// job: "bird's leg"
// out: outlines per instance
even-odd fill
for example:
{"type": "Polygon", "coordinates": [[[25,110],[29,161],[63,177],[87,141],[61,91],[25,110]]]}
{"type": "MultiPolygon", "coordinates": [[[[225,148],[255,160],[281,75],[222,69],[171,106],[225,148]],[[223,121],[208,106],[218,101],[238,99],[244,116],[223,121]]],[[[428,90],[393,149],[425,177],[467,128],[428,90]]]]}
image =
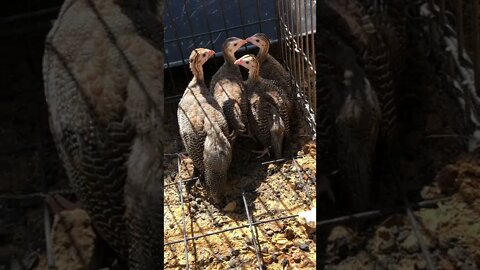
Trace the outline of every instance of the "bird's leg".
{"type": "Polygon", "coordinates": [[[260,154],[260,155],[256,157],[258,159],[266,155],[270,156],[269,148],[268,147],[263,150],[257,151],[259,150],[251,150],[252,153],[255,153],[260,154]]]}
{"type": "Polygon", "coordinates": [[[234,130],[229,134],[228,139],[230,142],[235,141],[237,137],[237,133],[236,130],[234,130]]]}

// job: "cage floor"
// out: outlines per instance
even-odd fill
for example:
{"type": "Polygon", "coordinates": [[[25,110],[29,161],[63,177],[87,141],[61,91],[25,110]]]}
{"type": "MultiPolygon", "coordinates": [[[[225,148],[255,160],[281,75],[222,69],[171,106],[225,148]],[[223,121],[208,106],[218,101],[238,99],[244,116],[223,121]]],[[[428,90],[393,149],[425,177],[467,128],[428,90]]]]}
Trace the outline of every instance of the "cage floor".
{"type": "Polygon", "coordinates": [[[323,259],[318,265],[322,265],[327,269],[428,269],[426,256],[421,249],[421,241],[425,245],[432,263],[436,269],[480,269],[480,263],[480,211],[480,172],[479,153],[460,155],[456,161],[444,167],[437,176],[436,181],[422,189],[421,193],[423,200],[432,200],[440,198],[447,198],[429,207],[424,207],[412,213],[418,222],[421,240],[416,235],[408,216],[405,211],[375,220],[364,230],[355,231],[354,227],[344,224],[321,229],[318,236],[320,245],[318,249],[323,259]]]}
{"type": "MultiPolygon", "coordinates": [[[[257,254],[248,219],[242,195],[243,190],[252,222],[260,222],[293,215],[312,209],[315,203],[316,145],[306,136],[308,127],[304,122],[296,124],[293,142],[284,152],[285,160],[279,162],[264,164],[269,158],[257,159],[248,151],[256,146],[247,139],[242,138],[236,144],[228,184],[230,188],[226,191],[227,203],[224,209],[217,209],[208,200],[208,194],[202,185],[187,190],[183,184],[182,195],[185,203],[182,209],[178,188],[178,179],[190,179],[193,172],[193,164],[189,158],[182,160],[179,167],[179,160],[175,155],[167,156],[166,167],[164,216],[165,232],[165,269],[185,269],[187,262],[185,254],[184,233],[182,211],[185,217],[185,234],[186,238],[201,237],[187,243],[189,269],[258,269],[257,254]],[[227,229],[243,225],[248,226],[232,230],[227,229]],[[210,233],[214,234],[204,237],[200,236],[210,233]]],[[[258,253],[267,269],[282,269],[287,264],[294,269],[315,269],[315,261],[316,247],[314,239],[306,227],[301,226],[295,217],[256,225],[254,230],[258,241],[258,253]]],[[[183,151],[175,117],[176,108],[165,108],[172,143],[166,145],[166,153],[172,153],[183,151]]]]}

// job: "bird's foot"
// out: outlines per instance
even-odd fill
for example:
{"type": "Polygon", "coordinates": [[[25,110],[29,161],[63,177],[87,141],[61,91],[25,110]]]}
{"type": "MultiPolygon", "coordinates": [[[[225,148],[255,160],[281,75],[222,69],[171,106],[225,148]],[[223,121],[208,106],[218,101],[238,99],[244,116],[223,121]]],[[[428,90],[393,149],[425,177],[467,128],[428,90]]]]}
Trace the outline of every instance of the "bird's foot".
{"type": "Polygon", "coordinates": [[[270,153],[269,148],[264,148],[266,149],[258,151],[256,150],[251,150],[252,153],[261,154],[255,158],[259,159],[266,155],[270,156],[270,153]]]}
{"type": "Polygon", "coordinates": [[[68,210],[73,210],[77,208],[80,208],[80,203],[74,203],[68,200],[62,196],[55,194],[57,195],[49,196],[47,197],[46,201],[52,211],[56,214],[60,213],[61,211],[68,210]]]}
{"type": "Polygon", "coordinates": [[[233,130],[228,136],[228,140],[231,142],[235,141],[237,137],[237,135],[238,135],[236,130],[233,130]]]}
{"type": "Polygon", "coordinates": [[[188,157],[188,155],[182,152],[181,152],[179,153],[178,154],[178,155],[181,161],[182,160],[189,158],[188,157]]]}

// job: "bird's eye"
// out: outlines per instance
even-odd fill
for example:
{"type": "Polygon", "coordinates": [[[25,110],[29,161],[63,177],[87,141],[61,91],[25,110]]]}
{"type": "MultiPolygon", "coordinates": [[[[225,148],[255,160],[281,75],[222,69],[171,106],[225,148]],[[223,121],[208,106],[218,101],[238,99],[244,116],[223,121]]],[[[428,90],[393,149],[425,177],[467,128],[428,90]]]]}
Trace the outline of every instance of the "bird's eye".
{"type": "Polygon", "coordinates": [[[249,61],[244,62],[247,64],[249,64],[249,61]]]}
{"type": "Polygon", "coordinates": [[[256,42],[259,42],[259,39],[256,39],[256,42]]]}
{"type": "Polygon", "coordinates": [[[206,55],[206,53],[204,53],[203,56],[204,58],[206,55]]]}
{"type": "Polygon", "coordinates": [[[234,46],[237,46],[237,43],[234,43],[234,46]]]}

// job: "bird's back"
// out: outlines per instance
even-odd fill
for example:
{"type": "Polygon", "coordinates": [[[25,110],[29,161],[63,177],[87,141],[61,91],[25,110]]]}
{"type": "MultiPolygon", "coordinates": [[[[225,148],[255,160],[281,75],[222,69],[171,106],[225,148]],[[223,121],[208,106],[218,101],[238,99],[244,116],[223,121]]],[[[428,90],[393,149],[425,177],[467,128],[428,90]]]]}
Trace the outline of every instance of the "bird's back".
{"type": "MultiPolygon", "coordinates": [[[[119,7],[108,1],[94,2],[92,7],[88,1],[66,1],[54,26],[48,35],[43,63],[46,101],[49,107],[51,130],[58,150],[72,185],[83,207],[87,210],[100,234],[122,259],[130,258],[128,245],[136,241],[136,237],[129,237],[127,231],[141,229],[138,224],[132,223],[127,230],[126,216],[132,217],[126,209],[125,196],[126,185],[132,172],[127,164],[136,162],[137,157],[132,155],[132,148],[141,148],[140,144],[135,145],[135,140],[142,136],[144,141],[154,141],[151,146],[152,151],[163,151],[159,137],[161,128],[160,111],[161,93],[163,86],[163,74],[160,70],[163,59],[162,53],[136,33],[135,27],[129,18],[125,16],[119,7]],[[128,61],[134,62],[133,68],[142,72],[134,75],[129,68],[128,61]],[[145,87],[153,103],[149,102],[141,83],[145,87]]],[[[151,176],[161,177],[161,166],[149,171],[151,176]]],[[[151,241],[161,240],[160,236],[148,235],[151,241]]],[[[152,163],[161,163],[159,157],[154,157],[157,161],[152,163]]],[[[135,210],[136,205],[129,205],[131,210],[135,210]]],[[[138,246],[140,252],[147,251],[138,246]]],[[[151,221],[158,220],[158,216],[151,221]]]]}
{"type": "Polygon", "coordinates": [[[241,132],[245,132],[245,126],[247,122],[247,117],[246,115],[248,103],[246,99],[243,84],[243,80],[238,66],[232,65],[225,63],[214,75],[210,83],[210,91],[222,109],[229,126],[233,130],[237,130],[241,132]]]}
{"type": "Polygon", "coordinates": [[[229,131],[227,122],[218,103],[209,92],[204,83],[199,83],[192,80],[179,103],[177,114],[179,124],[180,134],[186,148],[192,158],[195,166],[203,173],[205,169],[203,159],[205,145],[205,141],[207,134],[205,122],[209,121],[208,125],[216,127],[226,136],[229,136],[229,131]]]}
{"type": "Polygon", "coordinates": [[[272,56],[268,54],[264,61],[261,63],[260,70],[260,76],[263,78],[275,81],[281,91],[285,94],[288,99],[293,101],[293,91],[292,87],[291,76],[279,62],[272,56]]]}

